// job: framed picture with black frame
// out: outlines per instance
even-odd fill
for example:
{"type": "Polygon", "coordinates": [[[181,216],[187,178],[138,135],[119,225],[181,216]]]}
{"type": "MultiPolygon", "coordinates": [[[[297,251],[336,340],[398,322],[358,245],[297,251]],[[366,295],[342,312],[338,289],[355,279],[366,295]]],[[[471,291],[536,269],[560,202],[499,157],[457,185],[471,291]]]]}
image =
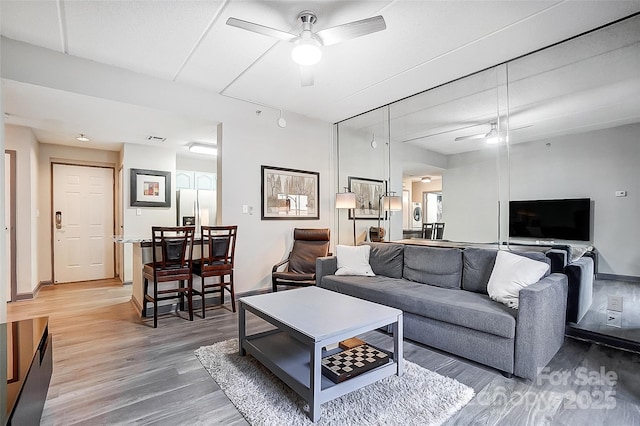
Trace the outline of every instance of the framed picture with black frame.
{"type": "Polygon", "coordinates": [[[356,207],[353,212],[349,211],[349,219],[353,219],[355,213],[355,219],[369,219],[378,220],[380,212],[380,199],[386,192],[386,181],[348,176],[348,185],[349,191],[355,193],[356,197],[356,207]]]}
{"type": "Polygon", "coordinates": [[[261,220],[315,220],[319,219],[319,172],[314,172],[261,165],[261,220]]]}
{"type": "Polygon", "coordinates": [[[166,171],[162,171],[139,169],[131,169],[130,170],[130,206],[135,207],[161,207],[165,208],[171,206],[171,173],[166,171]]]}

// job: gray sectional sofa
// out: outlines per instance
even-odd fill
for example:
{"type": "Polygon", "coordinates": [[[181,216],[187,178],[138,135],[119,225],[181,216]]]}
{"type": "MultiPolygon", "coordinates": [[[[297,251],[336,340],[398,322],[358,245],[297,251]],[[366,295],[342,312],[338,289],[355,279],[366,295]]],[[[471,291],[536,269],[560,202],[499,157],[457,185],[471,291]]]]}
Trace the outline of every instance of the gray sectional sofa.
{"type": "MultiPolygon", "coordinates": [[[[550,274],[522,290],[519,295],[519,309],[515,310],[490,299],[486,291],[497,251],[474,248],[438,248],[388,243],[371,243],[370,264],[376,276],[336,276],[337,260],[335,256],[318,259],[316,267],[317,286],[400,309],[404,312],[404,337],[501,370],[506,376],[513,375],[533,380],[560,348],[564,339],[567,292],[567,277],[562,274],[550,274]]],[[[549,263],[543,252],[516,253],[549,263]]]]}

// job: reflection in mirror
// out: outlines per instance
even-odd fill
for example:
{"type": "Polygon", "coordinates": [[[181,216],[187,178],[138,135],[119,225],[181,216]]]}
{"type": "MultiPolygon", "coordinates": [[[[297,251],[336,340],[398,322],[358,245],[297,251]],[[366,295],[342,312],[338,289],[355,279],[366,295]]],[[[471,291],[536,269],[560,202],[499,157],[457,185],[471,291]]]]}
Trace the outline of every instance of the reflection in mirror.
{"type": "Polygon", "coordinates": [[[404,220],[405,236],[410,237],[421,236],[422,225],[428,218],[423,214],[417,221],[413,213],[418,205],[424,213],[430,207],[424,203],[423,192],[442,192],[442,212],[440,222],[447,223],[443,239],[461,242],[495,243],[499,240],[498,225],[498,202],[500,198],[499,169],[499,144],[492,144],[494,137],[506,138],[506,109],[501,112],[499,99],[507,92],[499,89],[501,81],[504,87],[504,67],[496,67],[436,88],[390,105],[392,153],[401,158],[404,188],[409,194],[411,211],[404,220]]]}
{"type": "Polygon", "coordinates": [[[340,192],[349,191],[354,192],[356,197],[355,220],[353,210],[338,209],[336,212],[338,216],[338,244],[354,245],[354,219],[356,239],[358,243],[370,239],[370,228],[383,227],[388,238],[389,232],[388,221],[380,211],[380,198],[389,188],[389,171],[388,127],[387,123],[388,107],[383,107],[341,122],[336,125],[338,149],[338,185],[340,192]]]}
{"type": "MultiPolygon", "coordinates": [[[[591,207],[588,241],[559,240],[552,229],[545,230],[545,243],[570,245],[569,263],[582,277],[570,279],[569,318],[575,328],[640,343],[640,252],[637,248],[640,237],[640,227],[638,223],[640,180],[640,53],[640,16],[635,17],[508,63],[509,118],[510,200],[536,200],[589,198],[591,207]],[[592,280],[591,270],[582,264],[594,264],[598,279],[592,280]]],[[[536,243],[536,239],[513,238],[512,242],[536,243]]]]}

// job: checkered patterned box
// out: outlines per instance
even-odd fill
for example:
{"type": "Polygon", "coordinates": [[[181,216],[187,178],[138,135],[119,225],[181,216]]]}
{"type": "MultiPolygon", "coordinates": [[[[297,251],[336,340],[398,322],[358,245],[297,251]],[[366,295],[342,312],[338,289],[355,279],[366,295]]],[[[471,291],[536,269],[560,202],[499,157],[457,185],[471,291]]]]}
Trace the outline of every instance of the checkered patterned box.
{"type": "Polygon", "coordinates": [[[339,383],[377,367],[388,363],[391,359],[389,353],[367,344],[364,344],[324,358],[322,360],[322,372],[335,383],[339,383]]]}

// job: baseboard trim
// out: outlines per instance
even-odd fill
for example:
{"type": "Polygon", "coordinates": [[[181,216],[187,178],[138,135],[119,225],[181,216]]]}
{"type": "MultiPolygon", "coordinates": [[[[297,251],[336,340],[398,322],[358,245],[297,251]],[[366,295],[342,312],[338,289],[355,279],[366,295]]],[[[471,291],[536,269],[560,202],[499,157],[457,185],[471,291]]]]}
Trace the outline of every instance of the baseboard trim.
{"type": "Polygon", "coordinates": [[[598,279],[607,280],[614,280],[630,282],[635,282],[640,283],[640,277],[634,276],[622,275],[614,274],[602,273],[598,273],[597,276],[598,279]]]}
{"type": "MultiPolygon", "coordinates": [[[[178,311],[179,302],[172,303],[158,306],[158,314],[161,315],[178,311]]],[[[236,295],[236,302],[238,298],[267,293],[271,292],[271,288],[265,288],[267,289],[253,290],[237,294],[236,295]]],[[[207,307],[216,306],[221,306],[219,302],[219,295],[208,297],[206,297],[206,303],[207,307]]],[[[193,306],[194,312],[201,308],[202,301],[200,297],[194,294],[193,306]]],[[[154,310],[152,304],[147,304],[147,314],[144,318],[153,317],[154,310]]],[[[134,305],[142,317],[142,308],[132,296],[131,301],[134,305]]],[[[224,305],[227,305],[230,309],[231,307],[230,295],[225,295],[224,305]]]]}
{"type": "Polygon", "coordinates": [[[640,342],[630,340],[594,332],[588,330],[580,329],[567,325],[565,331],[565,335],[569,337],[594,343],[603,345],[617,349],[619,349],[636,353],[640,353],[640,342]]]}
{"type": "Polygon", "coordinates": [[[16,301],[18,301],[31,300],[36,298],[40,290],[43,285],[48,285],[52,284],[51,281],[42,281],[37,284],[37,285],[32,292],[22,293],[20,293],[16,294],[16,301]]]}

